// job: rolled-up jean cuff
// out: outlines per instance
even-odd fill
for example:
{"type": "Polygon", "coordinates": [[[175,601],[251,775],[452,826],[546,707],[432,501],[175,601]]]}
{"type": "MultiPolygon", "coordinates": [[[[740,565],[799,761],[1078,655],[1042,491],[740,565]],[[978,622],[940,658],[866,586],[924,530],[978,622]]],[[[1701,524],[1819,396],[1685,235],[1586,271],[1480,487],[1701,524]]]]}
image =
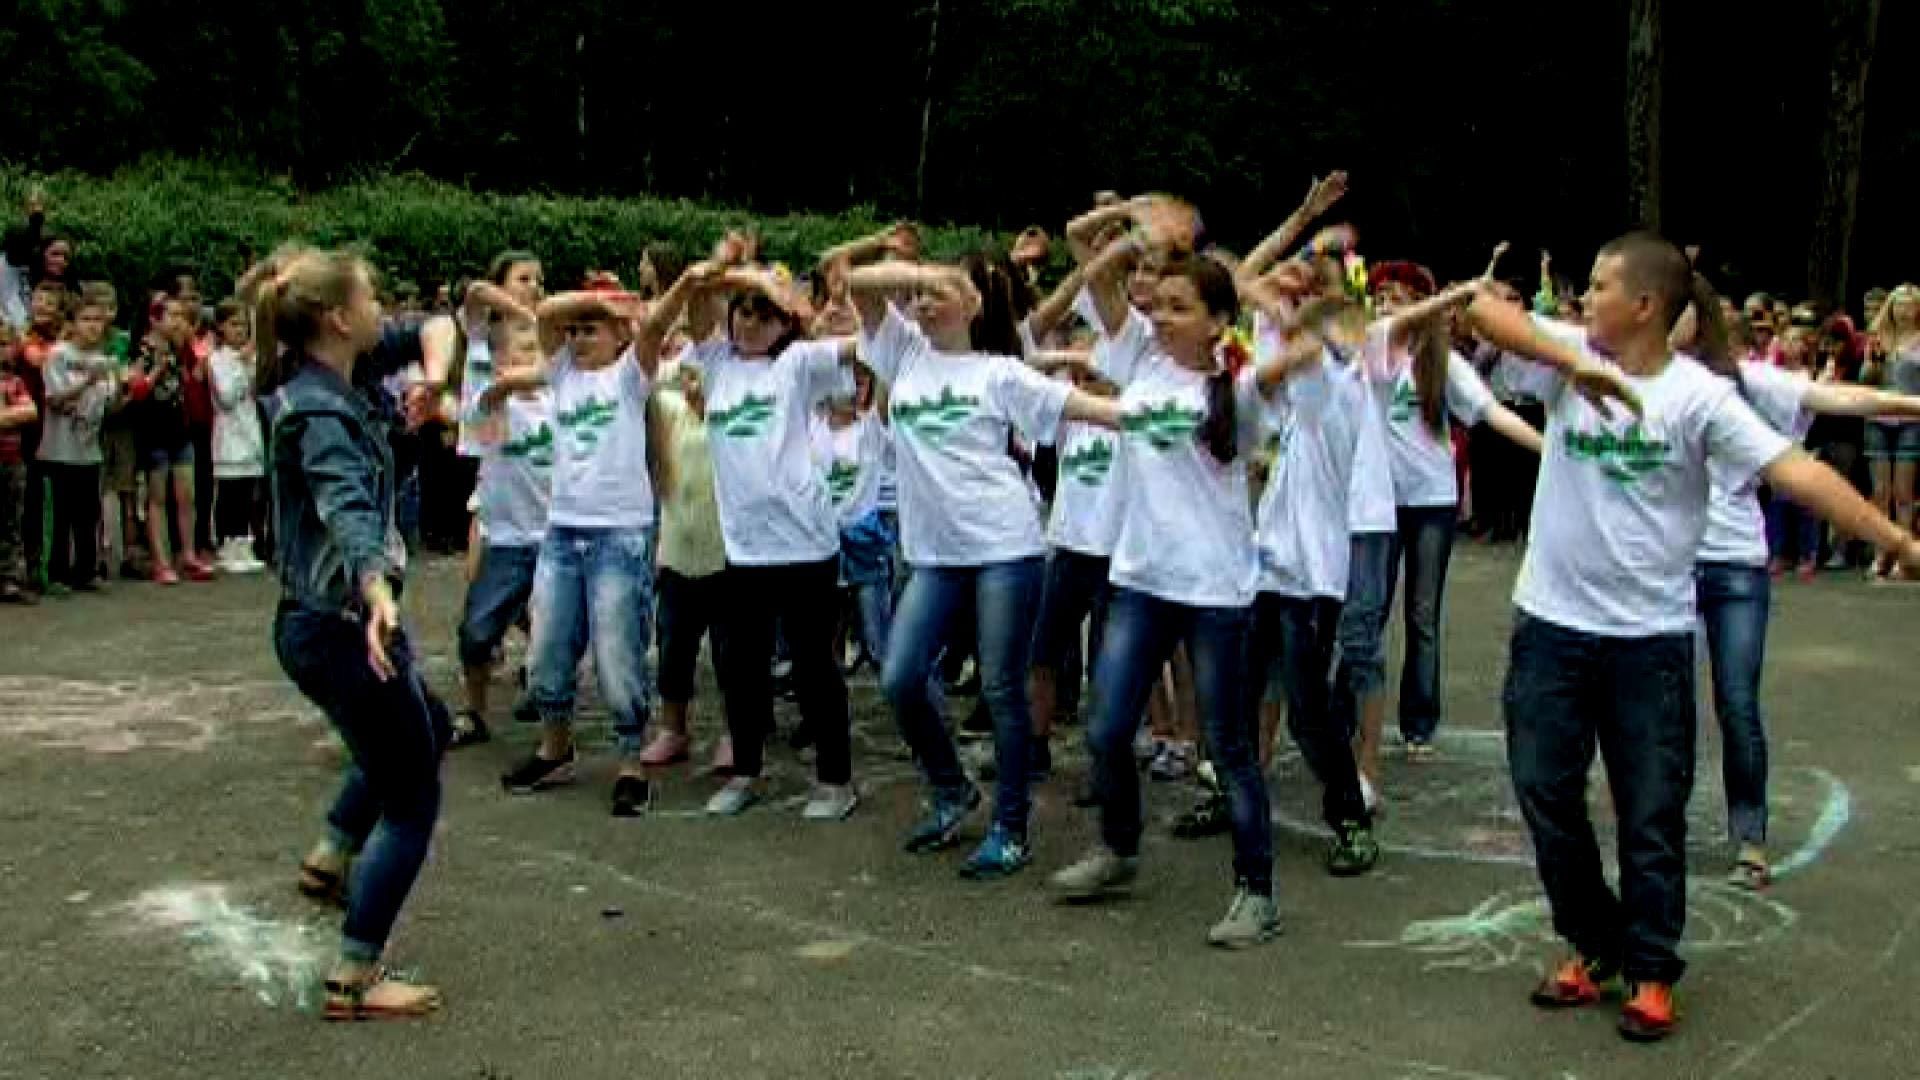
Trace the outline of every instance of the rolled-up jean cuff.
{"type": "Polygon", "coordinates": [[[363,841],[329,821],[326,830],[325,842],[335,851],[348,856],[358,855],[363,846],[363,841]]]}
{"type": "Polygon", "coordinates": [[[384,944],[376,945],[362,942],[342,936],[340,954],[343,961],[352,965],[372,965],[379,963],[384,951],[384,944]]]}

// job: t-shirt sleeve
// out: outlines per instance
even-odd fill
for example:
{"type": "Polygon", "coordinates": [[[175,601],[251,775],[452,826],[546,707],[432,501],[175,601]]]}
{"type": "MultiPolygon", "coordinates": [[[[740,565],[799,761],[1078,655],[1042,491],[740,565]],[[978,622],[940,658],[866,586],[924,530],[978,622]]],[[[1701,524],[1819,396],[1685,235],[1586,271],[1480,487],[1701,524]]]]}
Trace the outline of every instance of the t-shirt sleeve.
{"type": "Polygon", "coordinates": [[[1369,380],[1382,385],[1391,385],[1397,380],[1399,373],[1392,348],[1390,319],[1379,319],[1368,325],[1359,354],[1359,362],[1369,380]]]}
{"type": "Polygon", "coordinates": [[[1016,330],[1022,352],[1022,356],[1030,358],[1040,350],[1027,319],[1021,319],[1016,325],[1016,330]]]}
{"type": "Polygon", "coordinates": [[[836,395],[850,395],[853,390],[852,368],[840,362],[845,345],[844,339],[834,339],[795,342],[782,352],[778,362],[791,366],[801,397],[810,407],[836,395]]]}
{"type": "Polygon", "coordinates": [[[1446,396],[1448,409],[1464,426],[1471,427],[1480,422],[1494,402],[1492,393],[1478,372],[1457,352],[1450,352],[1448,360],[1446,396]]]}
{"type": "Polygon", "coordinates": [[[1118,332],[1110,337],[1103,333],[1096,344],[1093,359],[1098,372],[1121,388],[1126,388],[1145,367],[1154,350],[1154,336],[1151,324],[1147,318],[1136,310],[1129,308],[1124,323],[1118,332]]]}
{"type": "Polygon", "coordinates": [[[729,343],[723,338],[710,338],[700,342],[691,342],[682,349],[677,360],[680,365],[690,368],[704,377],[727,355],[731,348],[729,343]]]}
{"type": "Polygon", "coordinates": [[[997,413],[1032,444],[1050,444],[1054,442],[1071,388],[1034,370],[1018,360],[1006,357],[995,357],[991,362],[996,366],[988,383],[991,404],[997,413]]]}
{"type": "Polygon", "coordinates": [[[643,407],[652,390],[652,381],[637,359],[636,347],[629,344],[616,361],[622,393],[629,404],[643,407]]]}
{"type": "Polygon", "coordinates": [[[1795,441],[1804,437],[1813,419],[1812,411],[1805,407],[1805,400],[1812,382],[1805,373],[1788,371],[1762,363],[1741,364],[1742,388],[1749,403],[1760,418],[1776,431],[1795,441]]]}
{"type": "Polygon", "coordinates": [[[1259,392],[1253,368],[1250,366],[1241,370],[1235,378],[1233,388],[1235,404],[1236,447],[1240,454],[1249,454],[1259,445],[1272,424],[1271,405],[1259,392]]]}
{"type": "Polygon", "coordinates": [[[1097,330],[1103,326],[1097,304],[1088,288],[1082,287],[1075,296],[1071,309],[1085,324],[1097,330]]]}
{"type": "Polygon", "coordinates": [[[1722,383],[1714,400],[1707,404],[1704,425],[1704,440],[1708,457],[1732,470],[1735,479],[1744,483],[1789,450],[1792,445],[1788,439],[1767,425],[1731,385],[1722,383]]]}
{"type": "Polygon", "coordinates": [[[930,350],[930,346],[920,329],[903,316],[897,306],[889,303],[886,314],[877,328],[870,334],[862,327],[860,342],[862,358],[877,377],[890,384],[897,382],[900,374],[919,356],[930,350]]]}

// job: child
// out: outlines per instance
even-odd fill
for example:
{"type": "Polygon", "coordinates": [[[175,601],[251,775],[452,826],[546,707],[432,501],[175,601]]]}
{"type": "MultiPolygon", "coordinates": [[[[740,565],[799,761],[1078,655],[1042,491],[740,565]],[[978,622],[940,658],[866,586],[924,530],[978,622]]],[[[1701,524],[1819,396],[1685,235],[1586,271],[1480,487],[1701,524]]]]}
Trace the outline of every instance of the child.
{"type": "Polygon", "coordinates": [[[856,368],[854,394],[831,396],[813,422],[813,455],[824,479],[840,527],[840,582],[855,593],[859,615],[858,636],[867,658],[877,669],[884,665],[892,613],[891,551],[895,538],[882,517],[878,503],[880,481],[889,447],[888,432],[873,404],[874,379],[865,368],[856,368]]]}
{"type": "Polygon", "coordinates": [[[1730,487],[1761,474],[1776,490],[1912,565],[1920,565],[1920,544],[1861,499],[1846,482],[1766,426],[1742,400],[1724,354],[1724,318],[1717,300],[1677,248],[1654,234],[1633,232],[1605,246],[1594,262],[1584,328],[1533,320],[1483,291],[1468,313],[1488,341],[1558,369],[1543,393],[1550,412],[1530,542],[1515,590],[1516,619],[1504,696],[1510,768],[1558,931],[1575,950],[1531,995],[1538,1008],[1563,1009],[1597,1003],[1602,982],[1623,973],[1631,988],[1618,1025],[1623,1037],[1641,1042],[1665,1037],[1676,1024],[1671,990],[1686,966],[1676,951],[1686,916],[1686,811],[1695,769],[1693,570],[1707,518],[1710,464],[1730,487]],[[1607,886],[1587,809],[1586,784],[1597,742],[1605,761],[1619,824],[1621,893],[1607,886]],[[1702,326],[1701,364],[1674,362],[1667,338],[1690,301],[1702,326]]]}
{"type": "MultiPolygon", "coordinates": [[[[454,747],[487,742],[489,733],[485,720],[494,655],[510,627],[520,619],[533,592],[536,565],[547,523],[555,449],[551,392],[544,387],[529,386],[507,394],[494,392],[489,371],[489,389],[473,402],[475,421],[497,414],[500,439],[487,443],[478,478],[479,518],[486,543],[475,578],[469,583],[458,640],[466,702],[456,721],[454,747]]],[[[538,328],[530,318],[495,323],[487,348],[501,373],[538,376],[541,355],[538,328]]]]}
{"type": "Polygon", "coordinates": [[[68,339],[55,349],[44,370],[47,412],[37,456],[48,478],[52,499],[49,590],[97,591],[98,551],[97,547],[100,511],[101,425],[110,401],[119,393],[113,363],[105,352],[108,309],[99,303],[83,303],[75,310],[68,339]]]}
{"type": "Polygon", "coordinates": [[[255,360],[246,313],[238,300],[227,299],[215,309],[220,342],[210,361],[214,417],[212,430],[213,472],[218,489],[215,507],[220,570],[243,575],[261,571],[265,566],[253,554],[257,530],[263,529],[258,484],[264,474],[265,450],[253,388],[255,381],[255,360]]]}
{"type": "Polygon", "coordinates": [[[37,451],[46,414],[44,368],[64,334],[68,292],[58,281],[46,280],[36,284],[30,296],[30,324],[16,347],[16,374],[22,379],[36,407],[37,417],[21,430],[21,453],[26,462],[26,498],[22,529],[28,584],[43,593],[48,585],[46,535],[49,529],[50,505],[44,470],[38,462],[37,451]]]}
{"type": "Polygon", "coordinates": [[[132,562],[132,556],[141,545],[136,481],[138,466],[134,435],[126,409],[127,371],[132,343],[130,333],[114,324],[117,314],[117,293],[108,282],[90,282],[82,286],[81,303],[99,305],[107,314],[108,327],[105,351],[112,363],[119,392],[109,401],[100,434],[103,481],[101,551],[103,580],[116,568],[124,578],[143,578],[132,562]]]}
{"type": "Polygon", "coordinates": [[[26,478],[22,431],[37,420],[38,411],[24,381],[14,371],[13,353],[0,357],[0,603],[37,604],[37,596],[23,588],[26,578],[22,549],[26,478]]]}
{"type": "Polygon", "coordinates": [[[166,585],[177,584],[181,575],[198,582],[211,581],[213,569],[193,551],[195,512],[193,461],[194,454],[185,401],[193,317],[184,300],[159,298],[153,304],[159,315],[129,368],[128,395],[137,404],[134,423],[141,462],[148,481],[147,538],[152,557],[152,581],[166,585]],[[169,493],[176,511],[176,533],[179,543],[178,571],[168,553],[169,493]]]}

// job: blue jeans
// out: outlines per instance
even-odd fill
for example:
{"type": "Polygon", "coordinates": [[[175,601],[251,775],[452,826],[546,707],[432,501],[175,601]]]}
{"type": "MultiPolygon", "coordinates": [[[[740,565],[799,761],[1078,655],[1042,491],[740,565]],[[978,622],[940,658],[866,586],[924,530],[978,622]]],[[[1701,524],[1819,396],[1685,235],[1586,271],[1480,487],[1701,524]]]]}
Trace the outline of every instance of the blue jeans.
{"type": "Polygon", "coordinates": [[[951,736],[928,685],[956,617],[971,604],[982,696],[994,723],[997,778],[995,821],[1018,836],[1025,836],[1030,809],[1029,777],[1032,730],[1025,685],[1033,625],[1043,576],[1043,561],[1037,557],[971,567],[915,566],[899,602],[881,681],[883,693],[893,706],[904,739],[914,754],[927,783],[937,790],[950,791],[968,783],[951,736]]]}
{"type": "Polygon", "coordinates": [[[1273,846],[1270,804],[1255,752],[1255,709],[1248,708],[1247,662],[1250,609],[1188,607],[1125,588],[1114,588],[1110,594],[1102,644],[1094,669],[1094,712],[1087,734],[1094,770],[1094,787],[1101,800],[1101,839],[1115,853],[1129,858],[1139,853],[1144,811],[1131,747],[1152,687],[1179,644],[1185,642],[1192,665],[1198,710],[1212,760],[1228,795],[1233,838],[1235,875],[1255,892],[1272,892],[1273,846]]]}
{"type": "Polygon", "coordinates": [[[1551,906],[1555,931],[1589,959],[1621,962],[1628,981],[1676,982],[1686,966],[1676,953],[1686,919],[1686,807],[1693,787],[1696,732],[1692,633],[1638,638],[1601,637],[1517,613],[1512,637],[1510,665],[1503,695],[1509,763],[1517,799],[1532,836],[1539,873],[1551,906]],[[1617,898],[1606,882],[1588,808],[1586,783],[1598,742],[1617,819],[1621,891],[1617,898]]]}
{"type": "Polygon", "coordinates": [[[509,546],[489,545],[483,552],[478,573],[469,585],[457,637],[459,658],[465,668],[480,668],[491,664],[494,652],[526,608],[532,594],[540,549],[536,546],[509,546]]]}
{"type": "Polygon", "coordinates": [[[441,800],[440,761],[452,735],[445,707],[430,694],[416,669],[406,634],[396,633],[388,650],[397,674],[381,681],[367,662],[365,626],[356,619],[283,605],[275,618],[274,645],[281,666],[305,696],[325,713],[352,754],[328,821],[333,840],[342,852],[357,853],[343,931],[343,954],[349,961],[369,963],[379,960],[394,923],[427,855],[441,800]]]}
{"type": "Polygon", "coordinates": [[[547,726],[571,727],[578,665],[591,646],[603,702],[612,720],[619,752],[626,757],[639,752],[650,711],[651,679],[647,660],[653,608],[652,530],[648,529],[592,529],[550,525],[540,551],[531,600],[532,638],[529,650],[529,699],[547,726]]]}
{"type": "Polygon", "coordinates": [[[1352,533],[1348,586],[1337,629],[1338,662],[1332,687],[1329,708],[1337,730],[1345,732],[1349,740],[1357,736],[1359,728],[1359,701],[1381,692],[1385,682],[1385,625],[1389,608],[1390,569],[1396,538],[1394,533],[1352,533]]]}
{"type": "Polygon", "coordinates": [[[1433,507],[1399,507],[1397,512],[1399,525],[1389,558],[1385,610],[1391,610],[1401,556],[1405,559],[1408,592],[1404,606],[1405,638],[1399,697],[1399,720],[1402,737],[1409,742],[1430,742],[1441,720],[1441,642],[1444,588],[1457,517],[1456,505],[1433,507]]]}
{"type": "Polygon", "coordinates": [[[1716,718],[1722,735],[1723,777],[1728,801],[1729,831],[1737,843],[1764,845],[1768,821],[1767,796],[1768,748],[1759,699],[1770,607],[1770,579],[1764,568],[1724,563],[1703,563],[1696,565],[1696,599],[1707,637],[1716,718]]]}
{"type": "Polygon", "coordinates": [[[1812,563],[1819,558],[1822,520],[1780,493],[1773,493],[1767,503],[1765,510],[1766,532],[1770,557],[1785,562],[1791,557],[1803,562],[1812,563]]]}
{"type": "Polygon", "coordinates": [[[869,656],[876,665],[884,666],[890,642],[894,600],[891,580],[876,580],[855,586],[855,598],[860,621],[861,640],[869,656]]]}
{"type": "MultiPolygon", "coordinates": [[[[1254,688],[1265,686],[1259,675],[1278,663],[1285,694],[1288,730],[1314,775],[1323,786],[1322,813],[1329,827],[1351,822],[1370,824],[1371,818],[1365,807],[1349,733],[1329,709],[1329,688],[1336,634],[1342,615],[1340,602],[1327,597],[1298,598],[1263,592],[1256,597],[1248,646],[1254,688]]],[[[1247,730],[1258,731],[1260,694],[1246,694],[1247,730]]]]}

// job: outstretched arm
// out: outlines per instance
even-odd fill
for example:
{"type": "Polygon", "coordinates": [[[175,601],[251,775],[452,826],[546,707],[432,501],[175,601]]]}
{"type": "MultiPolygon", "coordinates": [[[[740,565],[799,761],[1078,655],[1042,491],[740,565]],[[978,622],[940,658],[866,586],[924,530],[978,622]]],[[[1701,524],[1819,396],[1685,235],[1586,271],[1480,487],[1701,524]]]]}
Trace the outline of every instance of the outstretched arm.
{"type": "Polygon", "coordinates": [[[1881,552],[1897,557],[1910,573],[1920,571],[1920,545],[1909,532],[1891,521],[1858,493],[1852,485],[1829,467],[1796,447],[1778,457],[1761,472],[1774,491],[1825,519],[1842,532],[1870,543],[1881,552]]]}
{"type": "Polygon", "coordinates": [[[1543,439],[1541,433],[1535,429],[1523,418],[1506,406],[1496,402],[1487,409],[1484,418],[1489,427],[1516,444],[1539,456],[1543,451],[1543,439]]]}
{"type": "Polygon", "coordinates": [[[1236,282],[1242,285],[1257,280],[1277,261],[1284,256],[1305,229],[1343,197],[1347,189],[1347,173],[1337,170],[1326,177],[1315,180],[1299,207],[1273,232],[1243,259],[1236,273],[1236,282]]]}
{"type": "Polygon", "coordinates": [[[1920,397],[1887,392],[1869,387],[1840,383],[1816,382],[1807,386],[1803,399],[1804,406],[1811,411],[1828,414],[1868,417],[1881,416],[1920,417],[1920,397]]]}
{"type": "Polygon", "coordinates": [[[1465,311],[1475,331],[1485,340],[1496,347],[1557,370],[1567,382],[1601,409],[1607,400],[1617,400],[1637,416],[1642,412],[1638,397],[1617,371],[1588,358],[1583,351],[1542,331],[1528,314],[1498,297],[1490,290],[1481,288],[1465,311]]]}
{"type": "Polygon", "coordinates": [[[845,271],[845,284],[865,332],[874,335],[886,318],[888,294],[901,291],[928,290],[947,292],[964,297],[970,295],[976,310],[980,300],[978,291],[964,272],[955,267],[931,264],[900,263],[896,262],[850,268],[845,271]]]}
{"type": "Polygon", "coordinates": [[[1070,251],[1077,264],[1084,264],[1092,260],[1098,253],[1096,242],[1103,233],[1112,226],[1131,222],[1141,201],[1137,199],[1098,207],[1070,221],[1065,228],[1070,251]]]}
{"type": "Polygon", "coordinates": [[[1062,416],[1067,420],[1079,422],[1118,431],[1123,424],[1124,412],[1118,400],[1074,390],[1068,394],[1062,416]]]}

